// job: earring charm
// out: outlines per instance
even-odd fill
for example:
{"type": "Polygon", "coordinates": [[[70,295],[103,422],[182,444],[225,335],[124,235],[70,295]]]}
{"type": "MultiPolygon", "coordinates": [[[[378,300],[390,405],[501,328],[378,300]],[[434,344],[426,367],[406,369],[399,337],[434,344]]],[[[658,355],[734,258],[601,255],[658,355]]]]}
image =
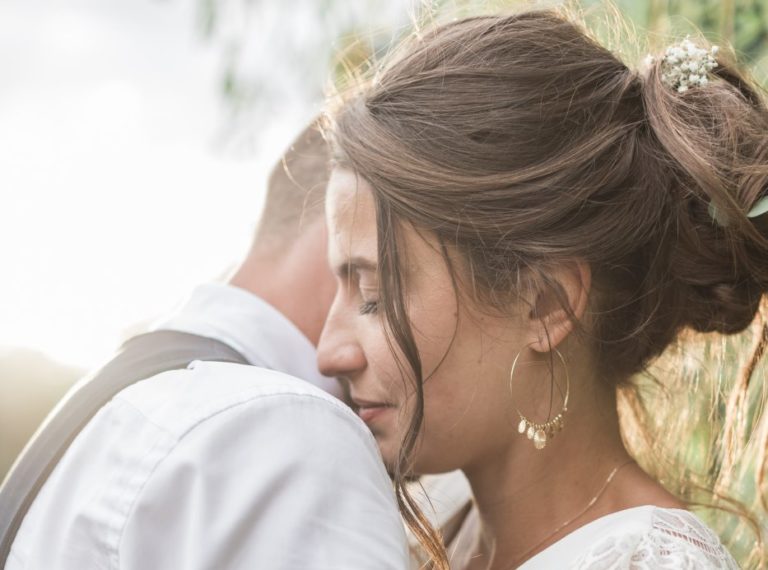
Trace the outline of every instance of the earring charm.
{"type": "MultiPolygon", "coordinates": [[[[534,447],[538,450],[544,449],[548,441],[554,438],[564,427],[564,417],[568,409],[568,404],[570,387],[570,383],[565,360],[559,350],[553,349],[563,364],[566,374],[566,389],[563,401],[563,406],[560,412],[553,418],[543,423],[537,423],[530,420],[517,409],[520,420],[518,427],[518,433],[526,435],[528,439],[533,441],[534,447]]],[[[510,389],[511,387],[515,368],[520,355],[519,351],[514,360],[510,372],[510,389]]]]}

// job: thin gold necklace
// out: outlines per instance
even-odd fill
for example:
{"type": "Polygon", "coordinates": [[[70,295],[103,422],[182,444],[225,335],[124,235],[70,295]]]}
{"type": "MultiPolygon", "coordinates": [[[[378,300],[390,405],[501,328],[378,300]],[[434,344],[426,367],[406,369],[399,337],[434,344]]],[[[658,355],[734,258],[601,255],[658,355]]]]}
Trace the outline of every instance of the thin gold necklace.
{"type": "Polygon", "coordinates": [[[516,559],[515,563],[508,568],[517,568],[519,563],[526,560],[529,554],[534,551],[550,538],[565,528],[587,512],[590,508],[594,506],[610,484],[618,472],[627,465],[635,461],[631,459],[614,468],[610,473],[597,493],[592,498],[583,510],[563,523],[550,533],[527,550],[516,559]]]}

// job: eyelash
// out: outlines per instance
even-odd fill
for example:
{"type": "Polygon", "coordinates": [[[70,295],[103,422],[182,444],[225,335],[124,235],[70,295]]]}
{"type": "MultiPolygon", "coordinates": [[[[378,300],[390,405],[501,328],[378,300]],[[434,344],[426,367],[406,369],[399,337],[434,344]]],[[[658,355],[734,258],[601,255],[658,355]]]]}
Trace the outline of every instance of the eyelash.
{"type": "Polygon", "coordinates": [[[378,303],[374,301],[375,302],[365,302],[360,305],[359,310],[360,315],[367,315],[376,313],[378,309],[378,303]]]}

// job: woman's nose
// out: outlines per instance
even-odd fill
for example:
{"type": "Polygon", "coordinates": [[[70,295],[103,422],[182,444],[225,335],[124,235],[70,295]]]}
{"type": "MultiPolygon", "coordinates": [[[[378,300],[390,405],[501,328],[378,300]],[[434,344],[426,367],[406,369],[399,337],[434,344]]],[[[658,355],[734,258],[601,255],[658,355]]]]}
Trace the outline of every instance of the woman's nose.
{"type": "Polygon", "coordinates": [[[348,323],[334,306],[331,310],[320,337],[317,352],[318,368],[323,375],[349,378],[366,367],[365,355],[362,348],[355,336],[352,326],[348,323]]]}

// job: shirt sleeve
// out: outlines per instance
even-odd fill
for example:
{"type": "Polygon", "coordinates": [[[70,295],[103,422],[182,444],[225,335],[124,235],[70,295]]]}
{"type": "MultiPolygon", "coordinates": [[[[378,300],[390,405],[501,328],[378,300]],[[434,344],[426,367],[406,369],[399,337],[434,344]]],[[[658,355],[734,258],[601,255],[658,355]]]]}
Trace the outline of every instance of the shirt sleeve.
{"type": "Polygon", "coordinates": [[[653,570],[665,568],[680,570],[738,570],[739,566],[714,532],[697,517],[688,511],[677,509],[652,508],[649,528],[640,529],[634,524],[623,530],[621,522],[614,526],[614,531],[589,545],[573,567],[577,570],[587,570],[595,568],[630,568],[638,570],[653,570]]]}
{"type": "Polygon", "coordinates": [[[237,404],[209,418],[192,428],[157,466],[134,501],[119,541],[118,558],[120,570],[175,568],[193,570],[268,568],[272,570],[379,570],[408,568],[408,557],[403,525],[395,505],[393,492],[374,441],[349,412],[332,403],[313,395],[277,394],[237,404]]]}

